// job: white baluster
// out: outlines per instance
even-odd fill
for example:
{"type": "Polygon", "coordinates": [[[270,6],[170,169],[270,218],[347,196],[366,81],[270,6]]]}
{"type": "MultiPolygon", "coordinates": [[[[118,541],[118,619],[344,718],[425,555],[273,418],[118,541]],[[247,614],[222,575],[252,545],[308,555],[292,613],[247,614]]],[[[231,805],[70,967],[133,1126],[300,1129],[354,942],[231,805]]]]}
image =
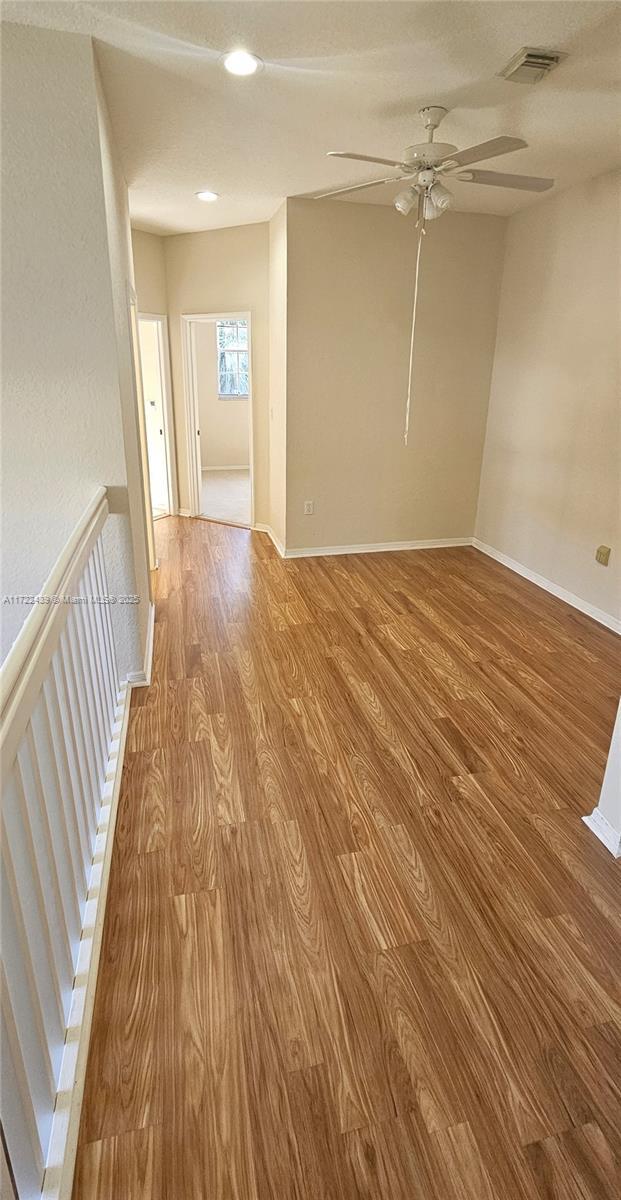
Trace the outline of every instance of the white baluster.
{"type": "MultiPolygon", "coordinates": [[[[113,633],[110,605],[106,604],[104,608],[108,633],[107,643],[108,647],[108,658],[112,675],[113,691],[116,699],[120,687],[113,633]]],[[[107,597],[109,593],[102,538],[101,534],[96,544],[97,557],[101,581],[102,595],[107,597]]]]}
{"type": "Polygon", "coordinates": [[[71,925],[65,908],[49,823],[49,818],[33,751],[30,727],[17,755],[16,776],[20,780],[26,802],[33,838],[37,865],[53,932],[63,1001],[63,1009],[66,1009],[67,991],[71,989],[74,970],[74,960],[71,925]]]}
{"type": "MultiPolygon", "coordinates": [[[[67,1105],[77,1074],[84,1070],[89,1018],[75,977],[77,968],[87,976],[96,940],[84,935],[87,893],[96,906],[106,890],[110,851],[103,832],[96,842],[102,803],[112,828],[118,795],[120,754],[109,760],[119,700],[127,695],[120,688],[110,607],[101,601],[108,593],[102,531],[108,510],[105,489],[99,489],[60,555],[41,591],[50,594],[63,593],[81,597],[83,604],[33,609],[2,668],[2,719],[3,787],[0,837],[3,973],[1,1010],[4,1104],[3,1121],[8,1153],[19,1158],[20,1187],[35,1195],[41,1190],[48,1152],[56,1165],[64,1159],[70,1172],[75,1133],[67,1133],[67,1105]],[[92,861],[96,843],[99,856],[105,845],[103,883],[100,862],[92,861]],[[115,773],[111,792],[107,779],[110,762],[115,773]],[[75,1047],[79,1046],[82,1066],[76,1067],[75,1047]],[[73,1027],[67,1040],[68,1019],[73,1027]]],[[[87,920],[101,923],[101,913],[94,918],[89,903],[87,920]]],[[[55,1187],[52,1171],[44,1186],[55,1187]]]]}
{"type": "MultiPolygon", "coordinates": [[[[99,695],[96,662],[87,604],[78,604],[73,608],[67,627],[71,627],[72,620],[79,652],[78,665],[83,677],[88,703],[88,707],[93,733],[93,750],[96,767],[97,787],[98,794],[103,781],[102,769],[104,760],[107,756],[106,741],[101,716],[101,700],[99,695]]],[[[78,596],[83,600],[85,594],[81,580],[78,586],[78,596]]]]}
{"type": "Polygon", "coordinates": [[[88,771],[89,782],[90,818],[89,823],[92,833],[96,833],[100,791],[100,784],[94,752],[94,736],[88,695],[79,655],[79,649],[73,627],[73,613],[70,612],[61,640],[61,644],[74,725],[88,771]]]}
{"type": "MultiPolygon", "coordinates": [[[[1,983],[0,990],[2,1021],[2,1042],[9,1050],[9,1054],[3,1054],[3,1073],[6,1072],[6,1086],[13,1084],[11,1091],[19,1097],[20,1106],[18,1112],[22,1113],[32,1153],[33,1168],[42,1183],[43,1179],[45,1144],[40,1131],[37,1119],[36,1104],[39,1098],[33,1095],[33,1086],[26,1067],[22,1046],[18,1031],[13,1005],[10,999],[8,983],[5,973],[4,963],[0,963],[1,971],[1,983]]],[[[19,1115],[15,1121],[14,1112],[3,1112],[3,1125],[9,1117],[19,1124],[19,1115]]]]}
{"type": "Polygon", "coordinates": [[[106,636],[101,601],[101,592],[96,570],[96,547],[94,547],[85,572],[85,581],[88,591],[93,599],[92,613],[96,631],[97,654],[101,672],[105,702],[105,726],[108,748],[114,716],[116,697],[113,693],[106,655],[106,636]]]}
{"type": "Polygon", "coordinates": [[[7,845],[14,846],[15,858],[26,880],[27,909],[34,931],[38,930],[45,945],[45,957],[38,958],[38,965],[49,981],[54,1000],[59,1027],[62,1028],[65,1017],[65,1007],[61,991],[62,952],[55,943],[47,900],[44,890],[44,881],[40,873],[31,823],[18,768],[5,783],[5,793],[3,797],[3,808],[4,824],[7,831],[7,845]]]}
{"type": "Polygon", "coordinates": [[[89,800],[89,790],[90,786],[85,758],[74,720],[67,688],[67,682],[63,657],[62,641],[52,661],[51,668],[50,685],[53,689],[57,701],[61,736],[66,752],[74,799],[84,863],[90,862],[94,844],[94,831],[90,820],[91,808],[89,800]]]}
{"type": "Polygon", "coordinates": [[[3,938],[7,921],[14,919],[18,943],[30,993],[40,1046],[39,1051],[52,1093],[55,1089],[55,1080],[58,1064],[53,1063],[50,1048],[54,1043],[58,1047],[64,1039],[64,1015],[58,1005],[51,975],[52,963],[48,955],[40,917],[36,904],[29,903],[25,894],[25,884],[35,885],[31,875],[28,850],[23,833],[19,828],[19,814],[16,805],[11,813],[5,810],[2,822],[2,883],[7,892],[2,898],[3,918],[3,938]]]}
{"type": "Polygon", "coordinates": [[[56,760],[50,734],[49,721],[45,706],[45,697],[41,695],[33,712],[30,723],[32,752],[44,802],[53,850],[71,938],[79,940],[81,925],[79,878],[80,866],[75,851],[74,822],[61,787],[56,760]]]}
{"type": "Polygon", "coordinates": [[[74,789],[73,780],[69,766],[68,749],[69,730],[63,730],[60,720],[60,707],[54,678],[51,674],[44,682],[42,694],[42,704],[46,726],[46,734],[54,761],[71,847],[71,851],[77,888],[82,903],[88,886],[87,867],[90,861],[90,856],[88,842],[82,838],[83,828],[80,821],[80,800],[74,789]]]}

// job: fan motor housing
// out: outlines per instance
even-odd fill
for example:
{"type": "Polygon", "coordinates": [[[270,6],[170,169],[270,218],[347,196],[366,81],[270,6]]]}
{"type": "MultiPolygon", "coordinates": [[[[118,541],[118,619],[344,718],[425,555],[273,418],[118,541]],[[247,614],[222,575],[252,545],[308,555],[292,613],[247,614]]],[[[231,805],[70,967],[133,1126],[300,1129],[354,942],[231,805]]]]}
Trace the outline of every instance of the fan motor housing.
{"type": "Polygon", "coordinates": [[[403,154],[403,163],[424,167],[432,167],[437,165],[456,151],[457,147],[455,145],[436,142],[427,142],[420,144],[415,144],[406,148],[403,154]]]}

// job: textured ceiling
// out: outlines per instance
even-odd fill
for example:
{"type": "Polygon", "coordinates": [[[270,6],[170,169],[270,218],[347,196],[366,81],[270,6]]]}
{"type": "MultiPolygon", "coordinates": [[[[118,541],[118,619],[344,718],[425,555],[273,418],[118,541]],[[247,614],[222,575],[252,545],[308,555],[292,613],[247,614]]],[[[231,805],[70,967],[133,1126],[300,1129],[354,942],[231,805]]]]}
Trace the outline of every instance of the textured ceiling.
{"type": "MultiPolygon", "coordinates": [[[[132,221],[137,227],[158,232],[181,232],[268,220],[284,197],[365,181],[383,174],[382,168],[325,158],[327,149],[344,149],[396,158],[406,145],[423,139],[416,111],[424,104],[442,104],[450,110],[437,138],[464,147],[503,133],[525,138],[530,148],[489,163],[490,169],[554,176],[560,188],[615,167],[621,160],[619,69],[621,58],[621,11],[618,4],[556,0],[428,3],[390,2],[262,2],[48,3],[4,3],[3,19],[92,34],[97,40],[97,52],[117,143],[129,186],[132,221]],[[570,57],[543,82],[533,87],[509,83],[495,75],[523,44],[564,50],[570,57]],[[243,80],[226,75],[219,62],[222,53],[241,44],[265,60],[265,70],[243,80]],[[220,193],[217,204],[203,205],[193,194],[202,187],[220,193]]],[[[458,210],[505,214],[540,200],[532,194],[451,182],[458,210]]],[[[391,185],[347,198],[355,203],[389,203],[399,188],[391,185]]]]}

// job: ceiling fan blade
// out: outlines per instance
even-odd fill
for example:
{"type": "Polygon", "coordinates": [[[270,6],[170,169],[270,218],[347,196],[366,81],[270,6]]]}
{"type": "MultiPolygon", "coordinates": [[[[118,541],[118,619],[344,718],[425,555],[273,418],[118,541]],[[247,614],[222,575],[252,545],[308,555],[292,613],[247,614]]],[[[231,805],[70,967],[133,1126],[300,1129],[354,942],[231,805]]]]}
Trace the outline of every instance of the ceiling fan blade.
{"type": "Polygon", "coordinates": [[[380,164],[393,166],[399,168],[403,168],[407,165],[400,161],[354,153],[346,152],[339,152],[334,151],[327,152],[327,156],[380,164]]]}
{"type": "Polygon", "coordinates": [[[546,191],[554,185],[554,179],[521,175],[508,174],[483,170],[471,170],[462,172],[457,172],[451,177],[460,181],[537,192],[546,191]]]}
{"type": "Polygon", "coordinates": [[[451,170],[453,166],[457,166],[485,160],[526,147],[527,143],[522,139],[510,137],[498,137],[455,153],[441,163],[439,169],[441,171],[451,170]]]}
{"type": "Polygon", "coordinates": [[[397,182],[402,179],[409,178],[409,176],[392,176],[374,180],[369,182],[356,185],[352,185],[336,189],[332,189],[328,191],[317,194],[313,194],[311,198],[318,199],[326,198],[344,193],[353,192],[376,186],[383,184],[397,182]]]}

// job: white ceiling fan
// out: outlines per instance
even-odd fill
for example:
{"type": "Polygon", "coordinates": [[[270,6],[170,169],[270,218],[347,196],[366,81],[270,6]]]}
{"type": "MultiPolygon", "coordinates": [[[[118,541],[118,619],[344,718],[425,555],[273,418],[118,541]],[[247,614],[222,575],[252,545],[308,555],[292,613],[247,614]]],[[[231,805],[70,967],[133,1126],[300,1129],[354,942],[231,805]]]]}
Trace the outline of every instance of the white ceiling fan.
{"type": "Polygon", "coordinates": [[[453,196],[441,180],[446,177],[465,182],[537,192],[546,191],[554,185],[554,179],[501,173],[485,170],[461,170],[473,164],[527,147],[523,139],[506,136],[496,138],[459,151],[453,144],[434,142],[434,132],[449,110],[439,106],[426,106],[418,111],[427,132],[427,142],[407,147],[399,160],[341,151],[327,152],[333,157],[376,163],[394,168],[400,173],[365,183],[339,188],[315,194],[315,200],[345,194],[400,180],[412,181],[395,199],[395,208],[405,216],[417,205],[417,244],[414,281],[404,440],[407,446],[409,430],[421,251],[426,221],[437,217],[452,206],[453,196]]]}
{"type": "Polygon", "coordinates": [[[397,160],[343,151],[330,151],[327,156],[375,163],[396,168],[399,173],[365,183],[334,189],[316,194],[314,198],[319,199],[340,195],[400,180],[412,180],[409,186],[398,195],[394,203],[397,210],[406,216],[418,203],[418,216],[428,220],[439,216],[452,205],[453,196],[441,181],[443,177],[455,178],[459,181],[536,192],[546,191],[554,185],[554,179],[501,173],[485,170],[462,170],[463,167],[524,148],[528,145],[520,138],[504,136],[461,150],[451,144],[434,142],[434,132],[448,112],[441,106],[427,106],[418,111],[428,134],[427,142],[411,145],[404,150],[401,159],[397,160]]]}

